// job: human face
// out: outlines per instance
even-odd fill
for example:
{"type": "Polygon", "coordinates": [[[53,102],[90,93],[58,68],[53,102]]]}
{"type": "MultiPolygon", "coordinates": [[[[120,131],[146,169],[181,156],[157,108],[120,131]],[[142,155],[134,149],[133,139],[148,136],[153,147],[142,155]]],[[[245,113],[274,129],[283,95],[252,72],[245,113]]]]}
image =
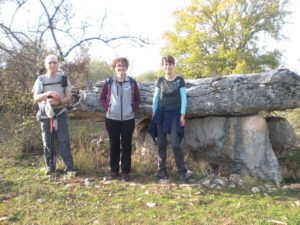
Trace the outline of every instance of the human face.
{"type": "Polygon", "coordinates": [[[125,76],[127,69],[127,65],[124,63],[120,61],[121,62],[117,62],[117,63],[114,69],[115,69],[115,71],[118,77],[122,77],[125,76]]]}
{"type": "Polygon", "coordinates": [[[47,57],[45,61],[45,66],[49,74],[53,75],[56,74],[57,70],[58,72],[58,61],[56,56],[49,56],[51,57],[47,57]]]}
{"type": "Polygon", "coordinates": [[[169,63],[165,61],[163,64],[163,68],[165,72],[165,74],[169,75],[173,75],[174,64],[169,63]]]}

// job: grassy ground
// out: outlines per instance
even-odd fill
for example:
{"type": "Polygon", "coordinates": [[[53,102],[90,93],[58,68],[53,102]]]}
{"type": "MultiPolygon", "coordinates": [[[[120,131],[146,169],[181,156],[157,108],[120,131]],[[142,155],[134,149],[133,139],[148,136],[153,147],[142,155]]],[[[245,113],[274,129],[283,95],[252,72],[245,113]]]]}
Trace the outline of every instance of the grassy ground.
{"type": "MultiPolygon", "coordinates": [[[[32,145],[36,144],[29,135],[29,130],[23,124],[23,138],[19,138],[18,133],[12,134],[7,123],[2,121],[0,125],[2,134],[0,136],[0,195],[0,224],[117,224],[193,224],[222,225],[267,224],[283,224],[300,225],[300,207],[295,202],[300,200],[300,192],[280,189],[270,194],[251,194],[250,187],[256,185],[254,180],[248,182],[249,187],[242,190],[226,188],[218,191],[201,187],[196,181],[203,175],[192,160],[188,160],[188,168],[196,171],[195,182],[190,185],[183,185],[178,182],[175,170],[171,170],[172,164],[168,164],[172,180],[171,184],[158,184],[154,178],[156,163],[154,158],[142,159],[134,153],[133,158],[133,165],[132,182],[126,183],[119,181],[106,181],[108,166],[108,150],[106,145],[98,145],[93,142],[102,131],[101,124],[92,122],[86,124],[82,121],[74,121],[70,123],[70,133],[73,153],[76,166],[82,174],[77,178],[69,178],[60,173],[56,181],[50,181],[44,175],[43,166],[43,160],[32,145]],[[24,141],[29,142],[26,148],[32,148],[29,153],[25,148],[26,158],[23,153],[24,149],[17,146],[24,145],[24,141]],[[16,157],[16,153],[24,156],[16,157]]],[[[62,169],[62,162],[58,159],[58,168],[62,169]]],[[[38,126],[33,129],[31,123],[30,127],[33,132],[38,126]]]]}
{"type": "Polygon", "coordinates": [[[273,221],[280,221],[287,224],[300,224],[300,206],[295,206],[295,201],[299,200],[300,196],[299,192],[287,191],[280,190],[267,196],[260,194],[253,195],[250,191],[243,191],[235,189],[227,189],[218,191],[203,189],[198,184],[188,185],[182,185],[176,182],[169,184],[157,184],[152,177],[133,177],[133,182],[125,183],[118,181],[105,181],[101,175],[82,175],[76,178],[67,179],[61,174],[56,181],[50,181],[43,174],[40,157],[33,157],[22,161],[9,158],[0,158],[0,221],[4,224],[280,224],[273,221]],[[90,185],[86,187],[87,177],[90,185]]]}

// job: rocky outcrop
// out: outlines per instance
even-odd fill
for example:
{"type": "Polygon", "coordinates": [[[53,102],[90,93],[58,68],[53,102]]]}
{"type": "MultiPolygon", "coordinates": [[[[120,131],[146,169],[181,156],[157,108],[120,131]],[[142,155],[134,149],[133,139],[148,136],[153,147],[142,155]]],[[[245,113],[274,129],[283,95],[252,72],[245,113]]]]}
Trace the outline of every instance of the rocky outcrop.
{"type": "MultiPolygon", "coordinates": [[[[219,116],[230,115],[246,115],[259,113],[261,111],[267,111],[285,109],[300,107],[300,76],[288,70],[277,70],[259,74],[235,75],[191,80],[187,80],[187,95],[188,99],[187,112],[188,117],[210,116],[221,115],[219,116]]],[[[80,99],[75,105],[71,115],[81,114],[81,112],[104,112],[99,103],[99,99],[103,82],[99,82],[87,89],[80,91],[80,99]]],[[[154,84],[144,83],[139,83],[141,98],[141,104],[139,108],[139,114],[150,115],[151,111],[152,100],[154,89],[154,84]]]]}

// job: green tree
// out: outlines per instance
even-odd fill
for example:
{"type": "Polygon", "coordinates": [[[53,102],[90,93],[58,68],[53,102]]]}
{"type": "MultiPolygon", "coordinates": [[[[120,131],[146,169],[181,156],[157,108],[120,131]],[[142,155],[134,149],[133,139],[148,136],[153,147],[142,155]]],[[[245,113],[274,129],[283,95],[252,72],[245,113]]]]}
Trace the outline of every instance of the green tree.
{"type": "Polygon", "coordinates": [[[259,45],[261,38],[266,37],[278,40],[283,37],[280,33],[282,26],[286,23],[285,18],[290,13],[287,9],[288,0],[192,0],[191,4],[185,8],[174,12],[176,20],[174,27],[174,31],[169,31],[164,33],[167,44],[161,51],[165,54],[173,54],[177,59],[177,67],[180,73],[189,78],[242,73],[259,72],[276,68],[280,65],[281,55],[278,50],[267,51],[263,47],[259,45]]]}
{"type": "Polygon", "coordinates": [[[137,80],[143,82],[154,82],[159,76],[161,74],[160,71],[156,72],[152,71],[148,71],[148,72],[143,73],[135,77],[136,79],[137,80]]]}
{"type": "Polygon", "coordinates": [[[103,61],[91,60],[88,67],[89,75],[89,79],[92,80],[103,80],[111,76],[112,76],[113,72],[111,68],[107,62],[103,61]]]}
{"type": "Polygon", "coordinates": [[[1,65],[0,72],[0,87],[1,91],[0,98],[1,98],[0,105],[0,112],[5,111],[12,112],[16,114],[28,115],[32,110],[33,105],[31,89],[35,79],[36,79],[37,68],[35,64],[37,47],[36,43],[27,43],[23,46],[13,52],[13,57],[9,54],[1,54],[0,61],[1,65]]]}

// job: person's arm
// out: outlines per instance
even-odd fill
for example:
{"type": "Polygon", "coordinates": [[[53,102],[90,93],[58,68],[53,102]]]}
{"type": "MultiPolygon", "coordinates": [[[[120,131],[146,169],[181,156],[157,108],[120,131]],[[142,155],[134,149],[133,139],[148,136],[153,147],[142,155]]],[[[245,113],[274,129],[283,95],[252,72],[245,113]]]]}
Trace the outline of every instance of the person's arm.
{"type": "Polygon", "coordinates": [[[66,97],[62,98],[62,101],[61,99],[60,104],[65,105],[69,103],[72,97],[72,93],[70,92],[69,92],[64,96],[66,97]]]}
{"type": "Polygon", "coordinates": [[[35,93],[34,96],[34,101],[35,103],[43,101],[45,101],[47,98],[52,97],[58,102],[61,101],[61,96],[59,95],[60,94],[54,91],[49,91],[39,94],[35,93]]]}
{"type": "MultiPolygon", "coordinates": [[[[64,87],[64,94],[59,101],[56,101],[56,105],[60,105],[64,106],[68,104],[71,100],[72,96],[72,86],[70,81],[69,80],[68,78],[67,81],[67,85],[68,86],[64,87]]],[[[57,100],[56,98],[55,100],[57,100]]]]}
{"type": "Polygon", "coordinates": [[[60,104],[61,100],[61,97],[59,93],[54,91],[47,91],[43,93],[42,92],[41,84],[40,79],[41,78],[37,78],[34,85],[32,89],[33,95],[33,99],[35,104],[36,103],[40,102],[45,101],[49,98],[52,97],[55,104],[55,105],[60,104]]]}
{"type": "Polygon", "coordinates": [[[153,98],[152,109],[152,115],[154,115],[157,109],[160,95],[160,89],[159,87],[155,87],[153,98]]]}
{"type": "Polygon", "coordinates": [[[187,102],[186,87],[181,87],[180,90],[181,106],[181,113],[180,122],[180,126],[183,126],[181,127],[185,126],[185,118],[186,110],[187,102]]]}
{"type": "Polygon", "coordinates": [[[107,95],[108,89],[108,81],[106,81],[103,86],[102,89],[100,97],[100,103],[103,108],[107,111],[108,109],[107,95]]]}
{"type": "Polygon", "coordinates": [[[186,87],[181,87],[180,90],[181,106],[181,114],[185,115],[186,114],[187,100],[186,87]]]}
{"type": "Polygon", "coordinates": [[[34,103],[39,103],[37,102],[45,101],[46,100],[48,96],[47,92],[43,93],[40,94],[34,93],[33,100],[34,98],[34,103]]]}
{"type": "Polygon", "coordinates": [[[137,83],[134,79],[133,81],[133,85],[134,91],[133,89],[134,94],[133,95],[134,97],[132,105],[134,113],[136,111],[140,103],[140,97],[139,88],[137,83]]]}

